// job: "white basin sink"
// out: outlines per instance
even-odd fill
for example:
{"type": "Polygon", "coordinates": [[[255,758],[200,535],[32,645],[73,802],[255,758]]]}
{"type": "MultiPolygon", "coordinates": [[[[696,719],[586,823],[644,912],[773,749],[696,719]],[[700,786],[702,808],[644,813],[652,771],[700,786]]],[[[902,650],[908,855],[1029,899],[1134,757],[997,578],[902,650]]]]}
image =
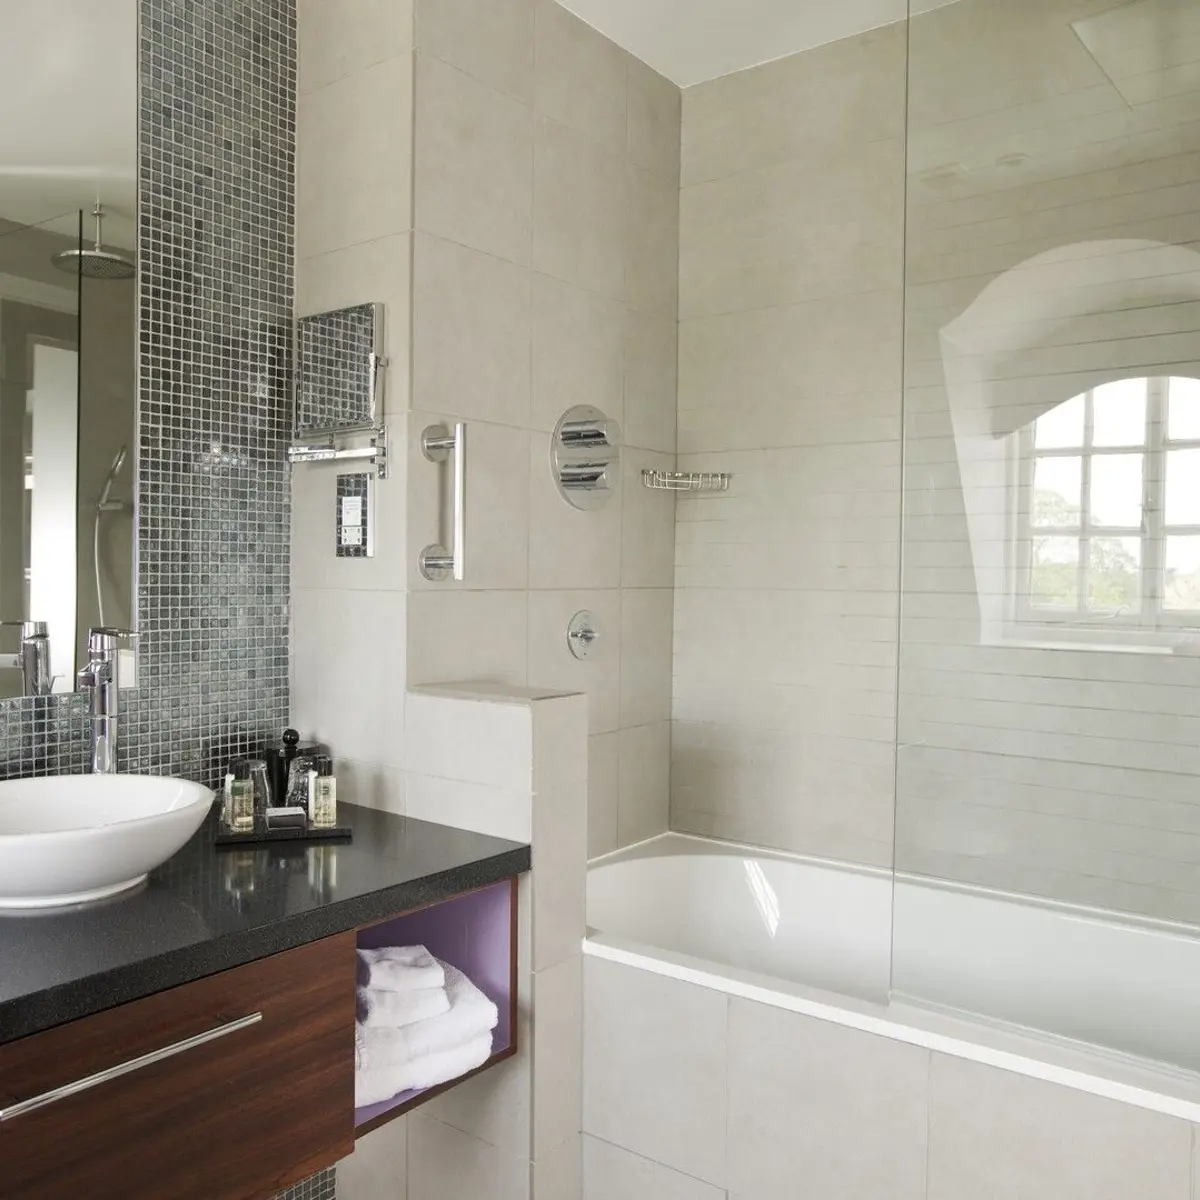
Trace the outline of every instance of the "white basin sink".
{"type": "Polygon", "coordinates": [[[208,815],[214,798],[210,789],[181,779],[128,775],[46,776],[0,782],[0,909],[29,909],[55,907],[105,898],[142,883],[148,873],[182,848],[208,815]]]}

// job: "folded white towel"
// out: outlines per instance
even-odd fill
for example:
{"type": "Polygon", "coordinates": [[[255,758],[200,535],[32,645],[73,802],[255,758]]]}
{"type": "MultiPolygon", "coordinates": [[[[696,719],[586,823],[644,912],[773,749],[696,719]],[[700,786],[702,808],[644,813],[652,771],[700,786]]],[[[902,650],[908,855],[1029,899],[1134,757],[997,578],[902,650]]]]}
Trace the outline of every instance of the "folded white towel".
{"type": "Polygon", "coordinates": [[[382,1027],[399,1028],[424,1020],[437,1017],[449,1011],[450,1001],[445,988],[424,988],[405,992],[385,991],[368,988],[358,988],[358,1020],[364,1027],[382,1027]]]}
{"type": "Polygon", "coordinates": [[[492,1035],[488,1033],[479,1036],[466,1044],[409,1062],[376,1069],[359,1070],[355,1071],[355,1106],[360,1107],[385,1101],[404,1091],[429,1088],[456,1078],[480,1066],[490,1057],[492,1050],[492,1035]]]}
{"type": "Polygon", "coordinates": [[[359,984],[378,990],[404,992],[421,989],[442,988],[446,984],[443,966],[422,946],[358,949],[358,958],[363,969],[359,971],[359,984]]]}
{"type": "Polygon", "coordinates": [[[356,1068],[360,1070],[382,1070],[412,1062],[429,1055],[451,1050],[495,1029],[499,1016],[497,1006],[460,971],[448,964],[444,964],[449,1011],[399,1028],[360,1024],[356,1029],[356,1068]]]}

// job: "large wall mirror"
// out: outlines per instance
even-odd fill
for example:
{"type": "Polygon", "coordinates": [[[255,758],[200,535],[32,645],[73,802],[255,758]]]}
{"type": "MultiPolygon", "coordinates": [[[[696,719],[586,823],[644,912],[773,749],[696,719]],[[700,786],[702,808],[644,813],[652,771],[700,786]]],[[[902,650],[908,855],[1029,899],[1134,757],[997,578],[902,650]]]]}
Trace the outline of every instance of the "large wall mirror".
{"type": "Polygon", "coordinates": [[[90,626],[131,627],[134,617],[136,394],[137,2],[129,0],[4,0],[4,36],[0,41],[0,92],[5,119],[0,124],[0,623],[0,698],[72,691],[90,626]],[[44,632],[41,671],[33,667],[28,638],[44,632]]]}

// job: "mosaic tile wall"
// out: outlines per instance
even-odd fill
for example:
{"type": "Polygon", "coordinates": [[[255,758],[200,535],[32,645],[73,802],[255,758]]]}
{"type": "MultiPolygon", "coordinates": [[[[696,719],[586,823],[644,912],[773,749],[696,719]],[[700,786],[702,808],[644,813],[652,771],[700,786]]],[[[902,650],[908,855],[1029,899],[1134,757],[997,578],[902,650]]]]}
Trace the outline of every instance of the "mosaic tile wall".
{"type": "MultiPolygon", "coordinates": [[[[123,695],[122,770],[176,774],[212,781],[228,756],[256,747],[287,724],[289,492],[286,461],[293,278],[295,35],[294,0],[140,0],[139,233],[139,689],[123,695]]],[[[83,696],[11,702],[0,711],[0,777],[85,770],[88,760],[88,719],[83,696]]]]}

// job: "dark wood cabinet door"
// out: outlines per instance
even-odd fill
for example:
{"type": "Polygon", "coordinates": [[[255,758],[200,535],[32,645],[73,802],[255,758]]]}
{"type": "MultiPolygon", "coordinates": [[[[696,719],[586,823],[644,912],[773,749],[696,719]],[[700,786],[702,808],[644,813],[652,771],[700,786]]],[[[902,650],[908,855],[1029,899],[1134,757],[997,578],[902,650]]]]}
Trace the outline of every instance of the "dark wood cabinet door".
{"type": "Polygon", "coordinates": [[[260,1200],[332,1163],[353,1151],[355,935],[350,932],[215,975],[0,1047],[0,1110],[6,1110],[82,1080],[102,1076],[93,1086],[0,1121],[0,1197],[8,1200],[260,1200]]]}

